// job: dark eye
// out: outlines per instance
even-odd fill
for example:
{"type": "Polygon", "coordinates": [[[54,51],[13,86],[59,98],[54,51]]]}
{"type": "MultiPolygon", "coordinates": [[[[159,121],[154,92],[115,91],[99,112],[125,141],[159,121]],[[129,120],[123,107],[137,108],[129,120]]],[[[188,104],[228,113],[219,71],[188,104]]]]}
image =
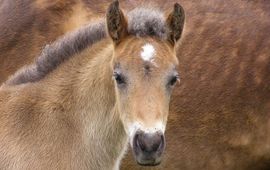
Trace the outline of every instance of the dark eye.
{"type": "Polygon", "coordinates": [[[118,73],[114,73],[114,75],[113,75],[118,85],[126,84],[125,83],[125,79],[123,75],[122,77],[122,75],[118,73]]]}
{"type": "Polygon", "coordinates": [[[170,86],[174,86],[177,81],[178,81],[179,77],[178,76],[174,76],[170,79],[169,84],[170,86]]]}

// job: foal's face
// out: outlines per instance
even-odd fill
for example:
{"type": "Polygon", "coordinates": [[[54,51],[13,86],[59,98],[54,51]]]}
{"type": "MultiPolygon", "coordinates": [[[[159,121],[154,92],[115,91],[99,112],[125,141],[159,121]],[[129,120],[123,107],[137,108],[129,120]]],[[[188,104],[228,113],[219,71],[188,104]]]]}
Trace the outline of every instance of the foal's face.
{"type": "Polygon", "coordinates": [[[184,24],[184,10],[180,5],[176,3],[173,10],[166,20],[153,18],[146,21],[148,15],[143,16],[139,13],[138,18],[141,19],[133,24],[128,20],[119,7],[119,1],[114,1],[109,7],[107,13],[107,25],[108,33],[115,45],[115,51],[112,60],[112,70],[115,81],[115,86],[118,110],[120,111],[120,116],[126,132],[129,136],[130,143],[137,162],[142,165],[156,165],[160,163],[161,159],[161,155],[165,146],[165,140],[164,133],[168,114],[170,97],[175,84],[179,80],[179,76],[176,70],[178,62],[174,50],[175,43],[180,39],[184,24]],[[145,32],[144,36],[134,36],[128,28],[130,23],[133,30],[140,29],[139,32],[145,32]],[[157,29],[159,25],[158,23],[164,23],[161,29],[157,29]]]}
{"type": "Polygon", "coordinates": [[[178,61],[172,46],[168,42],[164,42],[150,38],[138,38],[130,36],[124,40],[116,47],[112,65],[117,97],[117,102],[121,115],[121,119],[123,123],[138,163],[143,164],[149,164],[154,165],[160,163],[160,157],[164,149],[165,143],[164,133],[168,114],[170,97],[173,89],[179,78],[176,68],[177,68],[178,61]]]}

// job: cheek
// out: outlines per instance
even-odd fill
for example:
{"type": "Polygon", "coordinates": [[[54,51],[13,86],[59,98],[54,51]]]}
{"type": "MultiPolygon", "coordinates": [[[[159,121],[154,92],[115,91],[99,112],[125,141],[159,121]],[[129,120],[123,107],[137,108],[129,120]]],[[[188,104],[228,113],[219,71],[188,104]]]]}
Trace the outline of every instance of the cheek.
{"type": "Polygon", "coordinates": [[[130,102],[128,97],[127,96],[123,96],[119,95],[118,97],[117,106],[118,104],[118,109],[120,117],[121,120],[127,133],[128,133],[128,124],[131,124],[133,118],[132,111],[133,110],[130,102]]]}

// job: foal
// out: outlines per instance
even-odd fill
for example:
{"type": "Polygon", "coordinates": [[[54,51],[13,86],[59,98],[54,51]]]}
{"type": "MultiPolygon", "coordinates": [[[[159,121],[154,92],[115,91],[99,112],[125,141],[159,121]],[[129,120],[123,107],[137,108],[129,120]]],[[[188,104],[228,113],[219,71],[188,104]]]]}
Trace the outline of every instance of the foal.
{"type": "Polygon", "coordinates": [[[137,162],[142,165],[156,165],[160,163],[165,144],[164,133],[167,119],[170,96],[173,88],[178,78],[176,67],[178,63],[174,49],[175,43],[180,39],[184,24],[184,12],[180,4],[175,4],[174,9],[166,21],[159,11],[143,9],[135,9],[125,16],[119,7],[119,2],[115,1],[108,7],[106,23],[100,23],[88,26],[64,37],[51,45],[47,46],[34,64],[20,70],[3,85],[0,89],[0,169],[119,169],[119,165],[129,141],[137,162]],[[106,26],[110,38],[106,38],[106,26]]]}

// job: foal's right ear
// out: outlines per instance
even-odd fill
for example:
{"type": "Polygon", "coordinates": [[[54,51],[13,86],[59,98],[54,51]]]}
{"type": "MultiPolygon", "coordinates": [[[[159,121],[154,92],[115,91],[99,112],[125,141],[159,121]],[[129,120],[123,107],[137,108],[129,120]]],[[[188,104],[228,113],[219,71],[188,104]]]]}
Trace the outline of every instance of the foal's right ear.
{"type": "Polygon", "coordinates": [[[126,36],[127,36],[127,22],[123,13],[119,7],[119,3],[118,0],[117,0],[110,4],[110,5],[107,11],[106,17],[107,23],[107,29],[110,36],[114,42],[115,44],[119,44],[122,39],[126,36]]]}

